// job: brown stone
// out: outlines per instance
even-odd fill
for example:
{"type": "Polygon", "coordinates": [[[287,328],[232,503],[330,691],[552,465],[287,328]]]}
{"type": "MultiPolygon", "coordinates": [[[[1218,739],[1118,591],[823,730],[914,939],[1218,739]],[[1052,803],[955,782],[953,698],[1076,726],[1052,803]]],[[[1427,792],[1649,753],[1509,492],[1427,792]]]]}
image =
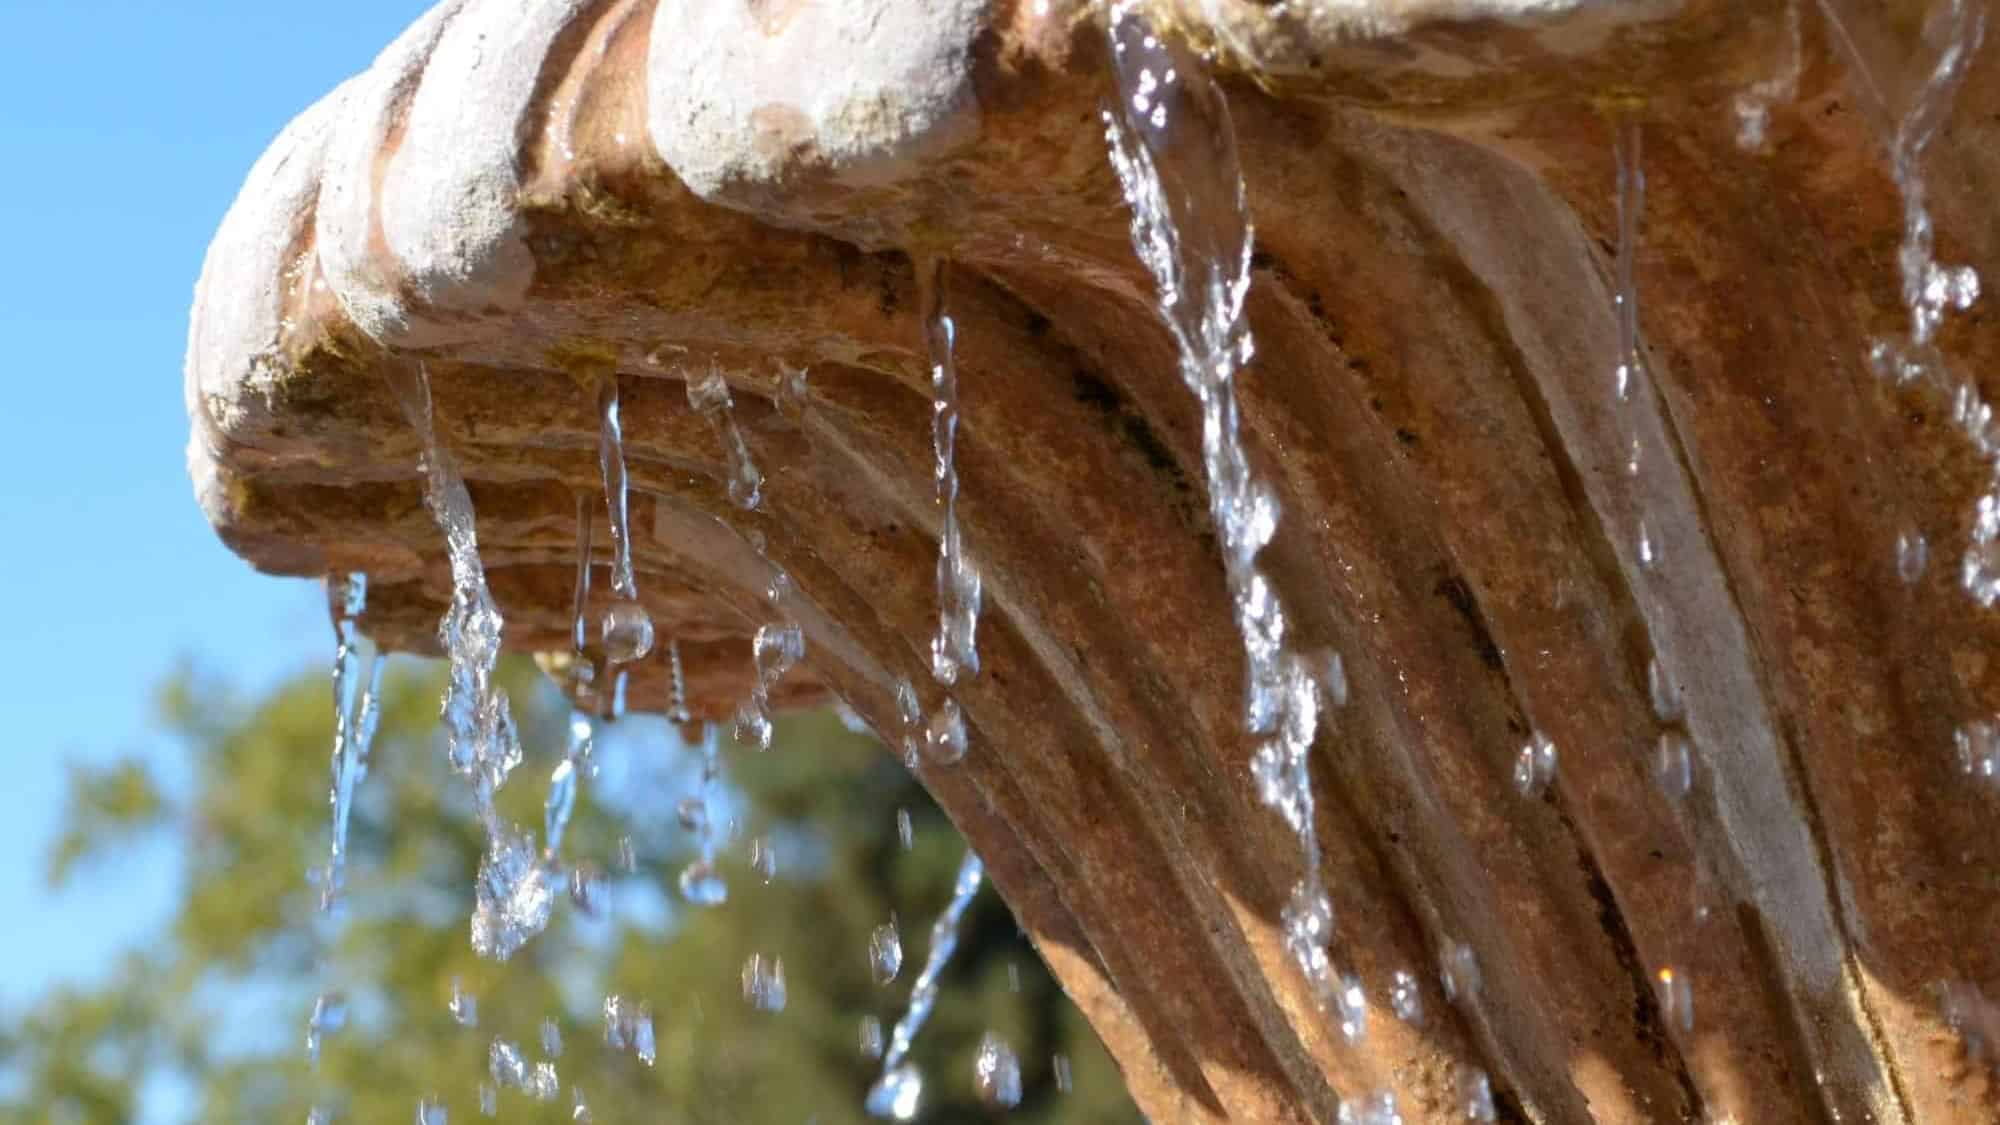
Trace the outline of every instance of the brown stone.
{"type": "MultiPolygon", "coordinates": [[[[979,678],[959,687],[973,752],[925,776],[1157,1121],[1334,1121],[1340,1097],[1392,1089],[1408,1122],[1459,1120],[1460,1067],[1489,1072],[1504,1121],[2000,1121],[1991,1074],[1946,1020],[1941,983],[2000,993],[2000,797],[1959,773],[1952,730],[2000,708],[1999,625],[1957,582],[1974,500],[1991,479],[1939,393],[1875,379],[1867,342],[1906,331],[1897,262],[1903,207],[1880,150],[1932,61],[1918,3],[1512,0],[1149,4],[1158,25],[1216,50],[1258,230],[1248,315],[1259,350],[1238,383],[1247,440],[1285,515],[1262,561],[1287,603],[1297,650],[1344,653],[1353,700],[1322,725],[1313,764],[1339,960],[1362,976],[1372,1008],[1366,1044],[1347,1047],[1281,950],[1276,917],[1298,872],[1296,841],[1257,800],[1241,718],[1242,666],[1202,480],[1199,420],[1133,250],[1097,113],[1110,89],[1100,8],[1070,0],[829,0],[825,3],[451,0],[278,139],[225,222],[198,288],[187,372],[197,493],[224,541],[268,572],[372,575],[367,629],[393,647],[430,652],[450,581],[386,369],[425,364],[441,431],[471,481],[483,554],[515,650],[566,650],[577,497],[599,492],[593,384],[615,373],[624,403],[640,589],[662,632],[683,642],[697,715],[721,719],[746,692],[767,573],[750,532],[798,584],[809,655],[780,688],[787,706],[839,698],[893,736],[898,677],[940,701],[926,674],[937,529],[914,257],[946,259],[963,391],[961,518],[986,584],[979,678]],[[1665,460],[1628,482],[1613,397],[1614,118],[1639,121],[1649,190],[1636,281],[1648,382],[1633,415],[1665,460]],[[766,494],[755,514],[729,505],[721,446],[682,388],[712,361],[726,373],[766,494]],[[1651,662],[1670,675],[1701,765],[1693,797],[1675,804],[1652,781],[1651,662]],[[1734,99],[1797,59],[1796,89],[1774,100],[1763,151],[1739,148],[1734,99]],[[1510,769],[1533,729],[1560,746],[1559,780],[1542,800],[1515,794],[1510,769]],[[1476,951],[1483,988],[1454,1006],[1436,988],[1439,952],[1456,939],[1476,951]],[[1652,980],[1666,966],[1693,982],[1694,1030],[1670,1027],[1652,980]],[[1905,530],[1928,535],[1933,561],[1917,583],[1897,581],[1894,542],[1905,530]],[[1425,1022],[1397,1022],[1386,997],[1398,969],[1422,980],[1425,1022]],[[810,372],[803,416],[777,408],[780,364],[810,372]],[[1631,529],[1643,517],[1662,559],[1642,568],[1631,529]]],[[[1989,36],[1925,165],[1941,258],[2000,273],[2000,49],[1989,36]]],[[[2000,350],[1987,302],[1947,321],[1942,349],[1994,397],[2000,350]]],[[[664,706],[664,664],[635,669],[634,704],[664,706]]]]}

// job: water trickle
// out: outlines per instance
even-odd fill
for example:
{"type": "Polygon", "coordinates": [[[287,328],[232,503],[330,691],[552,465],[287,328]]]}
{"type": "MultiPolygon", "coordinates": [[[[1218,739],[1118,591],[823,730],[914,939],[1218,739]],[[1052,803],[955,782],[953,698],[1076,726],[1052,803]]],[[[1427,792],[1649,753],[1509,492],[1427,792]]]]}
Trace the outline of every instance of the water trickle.
{"type": "Polygon", "coordinates": [[[711,362],[707,372],[699,377],[689,377],[685,388],[689,406],[708,419],[723,446],[727,473],[726,491],[731,502],[743,510],[753,510],[760,506],[763,478],[756,466],[733,413],[733,402],[728,384],[719,366],[711,362]]]}
{"type": "Polygon", "coordinates": [[[900,845],[905,852],[913,848],[913,824],[907,808],[899,808],[897,812],[897,832],[900,845]]]}
{"type": "Polygon", "coordinates": [[[1538,798],[1548,790],[1557,773],[1557,748],[1545,734],[1536,730],[1529,741],[1517,751],[1513,775],[1514,788],[1524,797],[1538,798]]]}
{"type": "Polygon", "coordinates": [[[427,369],[421,366],[391,368],[390,382],[422,445],[427,504],[445,536],[453,583],[452,603],[438,629],[451,666],[444,707],[448,760],[470,783],[477,813],[490,843],[478,876],[472,929],[474,946],[483,956],[506,957],[546,925],[549,872],[536,863],[534,850],[517,831],[504,826],[494,805],[494,794],[521,760],[522,752],[506,696],[492,678],[500,653],[502,619],[490,593],[479,554],[472,500],[452,458],[436,437],[427,369]]]}
{"type": "Polygon", "coordinates": [[[974,1068],[975,1091],[983,1103],[991,1108],[1012,1109],[1019,1104],[1022,1094],[1022,1086],[1019,1059],[1006,1040],[992,1030],[983,1035],[975,1057],[974,1068]]]}
{"type": "Polygon", "coordinates": [[[869,1092],[865,1105],[870,1114],[906,1122],[915,1115],[921,1098],[922,1073],[906,1062],[914,1037],[927,1020],[936,1001],[940,974],[956,949],[960,922],[984,880],[984,867],[979,857],[968,849],[959,868],[952,898],[933,925],[925,963],[913,984],[906,1011],[893,1028],[881,1076],[869,1092]]]}
{"type": "Polygon", "coordinates": [[[1775,103],[1792,101],[1796,96],[1804,60],[1801,22],[1797,0],[1791,0],[1786,9],[1787,50],[1778,72],[1753,84],[1734,99],[1733,105],[1738,127],[1736,140],[1740,149],[1753,152],[1762,150],[1765,144],[1770,109],[1775,103]]]}
{"type": "Polygon", "coordinates": [[[415,1117],[416,1125],[447,1125],[448,1118],[446,1108],[434,1098],[426,1098],[419,1101],[415,1117]]]}
{"type": "Polygon", "coordinates": [[[1692,1032],[1694,1025],[1694,1000],[1691,982],[1685,970],[1669,966],[1660,968],[1655,975],[1656,996],[1666,1026],[1683,1034],[1692,1032]]]}
{"type": "Polygon", "coordinates": [[[755,1011],[778,1012],[785,1008],[787,1001],[786,981],[782,959],[754,952],[746,961],[742,969],[741,982],[744,999],[755,1011]]]}
{"type": "Polygon", "coordinates": [[[347,1007],[344,995],[338,992],[325,992],[316,997],[308,1021],[306,1040],[306,1051],[309,1061],[316,1066],[319,1060],[322,1040],[325,1035],[338,1033],[346,1024],[347,1007]]]}
{"type": "Polygon", "coordinates": [[[1414,1026],[1423,1024],[1424,1014],[1421,986],[1416,977],[1407,970],[1398,970],[1393,973],[1390,994],[1391,1008],[1397,1019],[1414,1026]]]}
{"type": "Polygon", "coordinates": [[[981,606],[981,577],[964,550],[958,516],[959,481],[955,453],[959,415],[958,382],[955,361],[955,323],[947,308],[947,264],[941,259],[919,264],[918,274],[924,334],[930,365],[933,396],[933,434],[936,498],[941,510],[941,527],[936,580],[939,612],[938,628],[931,645],[932,674],[939,683],[949,685],[979,674],[976,629],[981,606]]]}
{"type": "Polygon", "coordinates": [[[866,1015],[861,1020],[859,1032],[859,1044],[861,1053],[864,1058],[872,1060],[878,1059],[882,1056],[884,1048],[882,1027],[879,1019],[872,1015],[866,1015]]]}
{"type": "Polygon", "coordinates": [[[895,700],[902,729],[901,735],[904,765],[909,771],[915,771],[919,765],[919,751],[923,737],[923,716],[920,702],[913,684],[906,676],[898,679],[895,691],[895,700]]]}
{"type": "Polygon", "coordinates": [[[608,522],[613,554],[610,578],[614,600],[605,611],[600,627],[607,660],[616,665],[640,660],[653,648],[654,628],[649,614],[640,602],[633,566],[628,500],[629,494],[619,401],[619,385],[615,374],[607,374],[600,380],[598,398],[600,421],[600,467],[609,517],[608,522]]]}
{"type": "Polygon", "coordinates": [[[1677,801],[1686,797],[1692,790],[1694,779],[1694,764],[1691,744],[1686,736],[1677,731],[1668,731],[1661,734],[1657,743],[1653,768],[1655,782],[1667,797],[1677,801]]]}
{"type": "Polygon", "coordinates": [[[1461,1067],[1458,1072],[1457,1083],[1460,1105],[1465,1119],[1476,1122],[1490,1123],[1497,1121],[1497,1112],[1488,1075],[1481,1068],[1461,1067]]]}
{"type": "Polygon", "coordinates": [[[1343,1038],[1351,1045],[1358,1045],[1365,1040],[1367,1032],[1367,1006],[1365,992],[1359,977],[1350,973],[1341,977],[1336,995],[1338,1026],[1343,1038]]]}
{"type": "Polygon", "coordinates": [[[448,1003],[448,1010],[454,1021],[462,1027],[476,1027],[478,1023],[478,1006],[476,997],[464,991],[461,981],[454,978],[448,1003]]]}
{"type": "Polygon", "coordinates": [[[1481,984],[1481,974],[1476,955],[1469,945],[1456,941],[1447,941],[1441,955],[1440,982],[1447,1001],[1471,1003],[1477,997],[1481,984]]]}
{"type": "Polygon", "coordinates": [[[1055,1084],[1059,1093],[1066,1094],[1072,1092],[1073,1084],[1070,1060],[1066,1054],[1058,1053],[1052,1057],[1052,1066],[1055,1084]]]}
{"type": "MultiPolygon", "coordinates": [[[[1959,86],[1985,35],[1984,0],[1945,0],[1933,11],[1925,37],[1938,51],[1933,68],[1888,141],[1891,172],[1903,200],[1903,236],[1897,257],[1909,328],[1906,338],[1879,338],[1871,342],[1867,357],[1874,372],[1898,386],[1921,383],[1951,399],[1953,421],[1962,429],[1987,467],[1986,491],[1975,501],[1970,537],[1960,568],[1960,585],[1976,603],[1989,609],[2000,600],[2000,431],[1993,426],[1993,411],[1974,379],[1954,371],[1936,343],[1935,336],[1949,314],[1968,310],[1982,295],[1979,274],[1970,265],[1948,266],[1937,261],[1935,233],[1922,166],[1924,153],[1948,117],[1959,86]]],[[[1857,55],[1852,56],[1859,74],[1873,83],[1857,55]]]]}
{"type": "Polygon", "coordinates": [[[968,750],[968,737],[961,710],[954,699],[946,698],[929,718],[924,749],[932,760],[943,765],[953,765],[963,760],[968,750]]]}
{"type": "Polygon", "coordinates": [[[336,649],[333,668],[335,725],[330,788],[331,822],[328,864],[319,876],[321,911],[331,912],[343,886],[348,843],[348,829],[355,789],[366,774],[370,749],[379,717],[383,653],[359,630],[358,619],[366,609],[367,575],[355,572],[343,579],[336,621],[336,649]]]}
{"type": "Polygon", "coordinates": [[[871,935],[869,945],[869,962],[872,974],[877,985],[885,985],[893,981],[899,973],[903,958],[901,937],[893,920],[875,928],[871,935]]]}
{"type": "Polygon", "coordinates": [[[1895,564],[1898,578],[1905,584],[1913,584],[1919,580],[1927,568],[1929,552],[1928,541],[1921,532],[1910,530],[1898,533],[1895,564]]]}
{"type": "Polygon", "coordinates": [[[692,717],[687,705],[686,684],[678,640],[669,640],[668,655],[670,679],[670,699],[666,717],[670,722],[678,724],[690,722],[692,717]]]}
{"type": "Polygon", "coordinates": [[[1280,508],[1273,490],[1253,473],[1239,429],[1234,377],[1255,352],[1243,311],[1251,279],[1252,232],[1229,112],[1220,91],[1181,47],[1156,34],[1128,0],[1114,5],[1108,33],[1121,96],[1102,116],[1111,161],[1131,211],[1133,249],[1156,282],[1159,313],[1176,341],[1181,377],[1201,408],[1204,467],[1209,503],[1245,656],[1245,721],[1248,731],[1274,735],[1252,762],[1260,799],[1282,815],[1299,838],[1302,875],[1286,913],[1286,945],[1323,1004],[1332,992],[1327,946],[1331,915],[1322,883],[1307,756],[1317,728],[1320,677],[1285,647],[1286,617],[1277,595],[1254,560],[1275,532],[1280,508]]]}

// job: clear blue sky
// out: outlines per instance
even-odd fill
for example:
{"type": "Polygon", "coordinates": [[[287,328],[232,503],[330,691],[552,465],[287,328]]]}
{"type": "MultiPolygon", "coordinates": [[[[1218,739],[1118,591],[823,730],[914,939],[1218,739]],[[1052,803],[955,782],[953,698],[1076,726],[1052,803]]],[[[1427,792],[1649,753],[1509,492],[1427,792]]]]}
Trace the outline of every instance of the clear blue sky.
{"type": "Polygon", "coordinates": [[[262,685],[330,653],[324,606],[316,586],[259,576],[217,544],[194,503],[185,472],[181,367],[191,290],[209,240],[252,163],[288,119],[367,62],[429,4],[416,0],[288,0],[12,0],[4,6],[11,52],[0,72],[0,214],[9,230],[0,277],[0,369],[4,369],[4,440],[0,440],[0,587],[7,594],[0,646],[0,766],[0,935],[0,1007],[18,1007],[50,981],[85,976],[163,917],[176,892],[170,857],[142,854],[82,892],[51,897],[41,888],[42,856],[63,791],[65,760],[165,750],[149,729],[151,687],[176,660],[187,656],[249,687],[262,685]]]}

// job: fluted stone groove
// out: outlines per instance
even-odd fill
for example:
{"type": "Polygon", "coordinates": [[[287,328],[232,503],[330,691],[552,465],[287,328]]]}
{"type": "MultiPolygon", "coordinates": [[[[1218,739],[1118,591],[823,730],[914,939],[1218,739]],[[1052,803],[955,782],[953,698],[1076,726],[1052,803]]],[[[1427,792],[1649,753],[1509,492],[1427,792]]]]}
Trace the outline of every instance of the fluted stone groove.
{"type": "MultiPolygon", "coordinates": [[[[896,742],[895,679],[926,682],[937,531],[913,257],[948,257],[963,392],[961,521],[988,584],[979,678],[959,688],[975,750],[961,766],[922,771],[1157,1121],[1332,1121],[1340,1098],[1393,1089],[1407,1121],[1454,1120],[1461,1067],[1485,1068],[1509,1121],[1979,1122],[2000,1116],[1991,1075],[1943,1019],[1939,981],[2000,990],[1994,799],[1957,774],[1951,729],[2000,707],[1995,620],[1956,590],[1954,562],[1983,472],[1936,396],[1875,381],[1862,359],[1870,337],[1900,331],[1899,199],[1878,150],[1931,60],[1918,4],[1439,0],[1332,5],[1155,0],[1157,24],[1213,48],[1229,94],[1258,234],[1248,313],[1259,354],[1238,383],[1249,453],[1286,511],[1263,563],[1286,600],[1297,650],[1344,653],[1354,700],[1323,724],[1312,767],[1342,959],[1369,987],[1370,1037],[1345,1045],[1282,953],[1276,921],[1298,862],[1290,834],[1256,802],[1241,714],[1242,665],[1201,479],[1200,422],[1128,241],[1096,114],[1109,89],[1098,5],[1069,1],[452,0],[281,135],[223,224],[198,289],[186,372],[196,490],[225,543],[277,574],[371,573],[370,631],[394,647],[429,652],[450,579],[415,476],[418,448],[381,376],[393,364],[427,365],[441,434],[465,469],[510,648],[566,650],[576,497],[597,495],[595,381],[620,380],[641,591],[665,635],[680,638],[696,714],[722,719],[747,692],[769,558],[794,578],[809,657],[775,692],[782,707],[841,698],[896,742]],[[1641,123],[1650,191],[1638,276],[1648,387],[1637,416],[1665,463],[1627,481],[1612,403],[1612,117],[1641,123]],[[722,447],[683,389],[713,361],[727,376],[766,497],[756,514],[730,505],[722,447]],[[1651,782],[1650,660],[1677,683],[1702,768],[1694,797],[1672,803],[1651,782]],[[1739,150],[1732,99],[1786,69],[1798,24],[1797,91],[1774,102],[1765,152],[1739,150]],[[1512,791],[1512,754],[1537,729],[1561,747],[1559,784],[1533,802],[1512,791]],[[1433,970],[1450,940],[1478,951],[1485,985],[1473,1003],[1447,1004],[1433,970]],[[1695,1030],[1674,1030],[1651,989],[1663,965],[1696,982],[1695,1030]],[[1919,583],[1897,582],[1892,544],[1905,529],[1928,534],[1935,559],[1919,583]],[[1395,1022],[1386,989],[1398,969],[1424,978],[1425,1024],[1395,1022]],[[778,400],[778,363],[810,370],[804,416],[778,400]],[[1640,566],[1630,531],[1642,511],[1661,533],[1662,564],[1640,566]]],[[[1927,165],[1942,255],[2000,277],[2000,49],[1988,42],[1927,165]]],[[[2000,371],[2000,336],[1977,308],[1940,337],[1963,371],[2000,371]]],[[[665,708],[664,664],[633,669],[633,704],[665,708]]]]}

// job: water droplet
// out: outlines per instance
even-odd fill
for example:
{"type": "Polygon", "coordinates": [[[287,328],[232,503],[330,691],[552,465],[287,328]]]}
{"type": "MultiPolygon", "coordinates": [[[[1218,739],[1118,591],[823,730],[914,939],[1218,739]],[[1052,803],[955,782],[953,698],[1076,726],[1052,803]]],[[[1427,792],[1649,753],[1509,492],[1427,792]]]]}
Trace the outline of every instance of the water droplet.
{"type": "Polygon", "coordinates": [[[1056,1087],[1059,1093],[1067,1094],[1071,1092],[1073,1085],[1070,1060],[1066,1054],[1058,1053],[1052,1057],[1052,1065],[1056,1087]]]}
{"type": "Polygon", "coordinates": [[[779,1012],[785,1008],[787,1000],[785,977],[782,959],[753,953],[745,962],[742,972],[742,990],[744,998],[754,1010],[767,1012],[779,1012]]]}
{"type": "Polygon", "coordinates": [[[418,1104],[415,1117],[416,1125],[447,1125],[447,1109],[434,1098],[423,1098],[418,1104]]]}
{"type": "Polygon", "coordinates": [[[652,649],[655,637],[652,619],[645,607],[636,601],[620,599],[607,606],[601,622],[602,641],[607,660],[618,664],[635,662],[644,658],[652,649]]]}
{"type": "Polygon", "coordinates": [[[316,1065],[319,1059],[321,1042],[324,1035],[337,1033],[345,1026],[347,1010],[344,994],[332,990],[316,997],[308,1023],[306,1042],[306,1051],[309,1061],[316,1065]]]}
{"type": "Polygon", "coordinates": [[[899,973],[903,957],[902,943],[895,923],[891,921],[875,928],[871,935],[869,943],[869,962],[872,974],[877,985],[885,985],[893,981],[899,973]]]}
{"type": "Polygon", "coordinates": [[[560,1086],[559,1075],[553,1063],[544,1061],[536,1064],[530,1093],[538,1101],[547,1102],[552,1101],[557,1097],[560,1086]]]}
{"type": "Polygon", "coordinates": [[[1524,797],[1537,798],[1546,792],[1554,779],[1557,767],[1557,749],[1548,737],[1537,730],[1528,743],[1522,746],[1517,754],[1513,777],[1516,790],[1524,797]]]}
{"type": "Polygon", "coordinates": [[[656,1063],[657,1051],[653,1019],[648,1008],[642,1006],[634,1020],[630,1042],[635,1056],[649,1068],[656,1063]]]}
{"type": "Polygon", "coordinates": [[[701,906],[715,906],[726,902],[728,894],[727,884],[719,872],[706,860],[698,859],[691,862],[681,871],[678,881],[682,896],[691,904],[701,906]]]}
{"type": "Polygon", "coordinates": [[[1638,525],[1637,551],[1639,564],[1642,568],[1651,569],[1658,561],[1657,549],[1646,521],[1641,520],[1638,525]]]}
{"type": "Polygon", "coordinates": [[[1404,1120],[1400,1114],[1394,1093],[1386,1090],[1373,1093],[1363,1103],[1356,1119],[1356,1125],[1403,1125],[1404,1120]]]}
{"type": "Polygon", "coordinates": [[[756,466],[733,414],[733,403],[727,382],[719,366],[711,363],[707,373],[687,383],[687,396],[690,406],[709,420],[724,448],[727,474],[726,491],[732,503],[743,510],[752,510],[760,506],[763,478],[756,466]]]}
{"type": "Polygon", "coordinates": [[[1367,1007],[1365,991],[1359,978],[1351,973],[1342,976],[1335,994],[1340,1032],[1349,1045],[1358,1045],[1365,1040],[1367,1031],[1367,1007]]]}
{"type": "Polygon", "coordinates": [[[944,765],[952,765],[962,761],[967,752],[968,740],[962,714],[955,700],[947,697],[930,717],[926,737],[926,750],[932,760],[944,765]]]}
{"type": "Polygon", "coordinates": [[[592,1122],[594,1119],[581,1088],[572,1086],[572,1107],[571,1118],[573,1122],[585,1123],[592,1122]]]}
{"type": "Polygon", "coordinates": [[[334,1119],[332,1111],[320,1106],[314,1106],[309,1109],[305,1125],[331,1125],[334,1119]]]}
{"type": "Polygon", "coordinates": [[[1007,970],[1009,985],[1009,992],[1017,994],[1021,992],[1021,979],[1018,964],[1010,961],[1007,966],[1007,970]]]}
{"type": "Polygon", "coordinates": [[[490,1118],[496,1117],[498,1109],[498,1090],[490,1083],[481,1082],[478,1087],[478,1095],[480,1111],[483,1116],[490,1118]]]}
{"type": "Polygon", "coordinates": [[[632,838],[628,835],[623,835],[618,842],[618,850],[617,863],[620,870],[629,873],[635,871],[637,867],[637,860],[635,847],[632,838]]]}
{"type": "Polygon", "coordinates": [[[1471,1003],[1477,996],[1481,983],[1481,974],[1475,953],[1470,946],[1458,941],[1447,941],[1441,956],[1440,982],[1447,1001],[1471,1003]]]}
{"type": "Polygon", "coordinates": [[[1692,1032],[1694,1024],[1694,999],[1690,981],[1685,971],[1670,966],[1659,969],[1655,975],[1655,987],[1663,1019],[1667,1027],[1685,1034],[1692,1032]]]}
{"type": "Polygon", "coordinates": [[[549,1058],[559,1058],[563,1052],[563,1040],[559,1024],[553,1019],[545,1019],[540,1026],[540,1042],[542,1053],[549,1058]]]}
{"type": "Polygon", "coordinates": [[[566,758],[557,764],[551,774],[548,793],[545,799],[545,831],[546,851],[552,857],[559,854],[562,840],[575,806],[577,787],[577,772],[574,760],[566,758]]]}
{"type": "Polygon", "coordinates": [[[1691,791],[1693,783],[1693,756],[1689,740],[1679,732],[1667,731],[1660,735],[1655,753],[1654,772],[1655,781],[1668,799],[1679,800],[1685,798],[1691,791]]]}
{"type": "Polygon", "coordinates": [[[1654,715],[1661,723],[1674,723],[1680,721],[1682,714],[1682,692],[1667,669],[1657,658],[1649,661],[1647,670],[1649,694],[1654,715]]]}
{"type": "Polygon", "coordinates": [[[477,999],[463,990],[461,982],[454,977],[451,995],[448,1005],[448,1010],[456,1023],[464,1027],[476,1027],[478,1022],[477,999]]]}
{"type": "Polygon", "coordinates": [[[495,1084],[502,1088],[527,1089],[529,1082],[530,1067],[528,1063],[514,1044],[501,1038],[494,1038],[489,1049],[489,1074],[495,1084]]]}
{"type": "Polygon", "coordinates": [[[781,360],[773,360],[776,371],[774,398],[780,414],[795,426],[802,424],[809,402],[808,371],[803,368],[793,368],[781,360]]]}
{"type": "Polygon", "coordinates": [[[1406,970],[1398,970],[1393,973],[1390,994],[1392,1010],[1397,1019],[1415,1026],[1423,1024],[1424,1014],[1421,987],[1416,977],[1406,970]]]}
{"type": "Polygon", "coordinates": [[[907,808],[899,808],[897,812],[897,832],[900,845],[905,852],[910,851],[913,846],[913,824],[907,808]]]}
{"type": "Polygon", "coordinates": [[[1491,1123],[1497,1120],[1496,1108],[1488,1075],[1481,1069],[1469,1067],[1459,1067],[1457,1084],[1461,1106],[1465,1119],[1476,1122],[1491,1123]]]}
{"type": "Polygon", "coordinates": [[[604,873],[593,864],[581,863],[570,870],[568,877],[568,894],[573,905],[588,917],[598,917],[602,915],[608,902],[608,891],[604,873]]]}
{"type": "Polygon", "coordinates": [[[883,1052],[883,1030],[879,1019],[872,1015],[866,1015],[861,1019],[859,1037],[860,1051],[864,1058],[872,1060],[879,1059],[883,1052]]]}
{"type": "Polygon", "coordinates": [[[1919,580],[1927,568],[1929,552],[1928,541],[1921,532],[1910,530],[1899,534],[1896,545],[1896,569],[1899,579],[1906,584],[1913,584],[1919,580]]]}
{"type": "Polygon", "coordinates": [[[777,870],[777,850],[775,844],[767,837],[761,836],[750,840],[750,867],[766,885],[771,883],[777,870]]]}
{"type": "Polygon", "coordinates": [[[871,1115],[898,1121],[910,1121],[916,1116],[921,1102],[923,1087],[922,1073],[913,1065],[904,1064],[888,1070],[871,1088],[865,1102],[865,1108],[871,1115]]]}
{"type": "Polygon", "coordinates": [[[975,1089],[982,1102],[990,1107],[1011,1109],[1019,1104],[1022,1092],[1019,1060],[1011,1046],[995,1032],[989,1031],[982,1037],[975,1059],[974,1071],[975,1089]]]}
{"type": "Polygon", "coordinates": [[[1281,926],[1285,948],[1299,965],[1303,974],[1317,992],[1330,983],[1331,969],[1326,950],[1332,934],[1333,914],[1331,901],[1316,881],[1301,881],[1295,885],[1286,905],[1281,912],[1281,926]]]}
{"type": "Polygon", "coordinates": [[[1321,674],[1321,686],[1329,703],[1336,708],[1345,707],[1349,698],[1349,684],[1342,654],[1338,651],[1330,650],[1327,654],[1321,674]]]}
{"type": "Polygon", "coordinates": [[[683,798],[678,803],[676,809],[677,820],[683,830],[697,833],[706,831],[708,827],[708,808],[702,797],[697,795],[683,798]]]}

